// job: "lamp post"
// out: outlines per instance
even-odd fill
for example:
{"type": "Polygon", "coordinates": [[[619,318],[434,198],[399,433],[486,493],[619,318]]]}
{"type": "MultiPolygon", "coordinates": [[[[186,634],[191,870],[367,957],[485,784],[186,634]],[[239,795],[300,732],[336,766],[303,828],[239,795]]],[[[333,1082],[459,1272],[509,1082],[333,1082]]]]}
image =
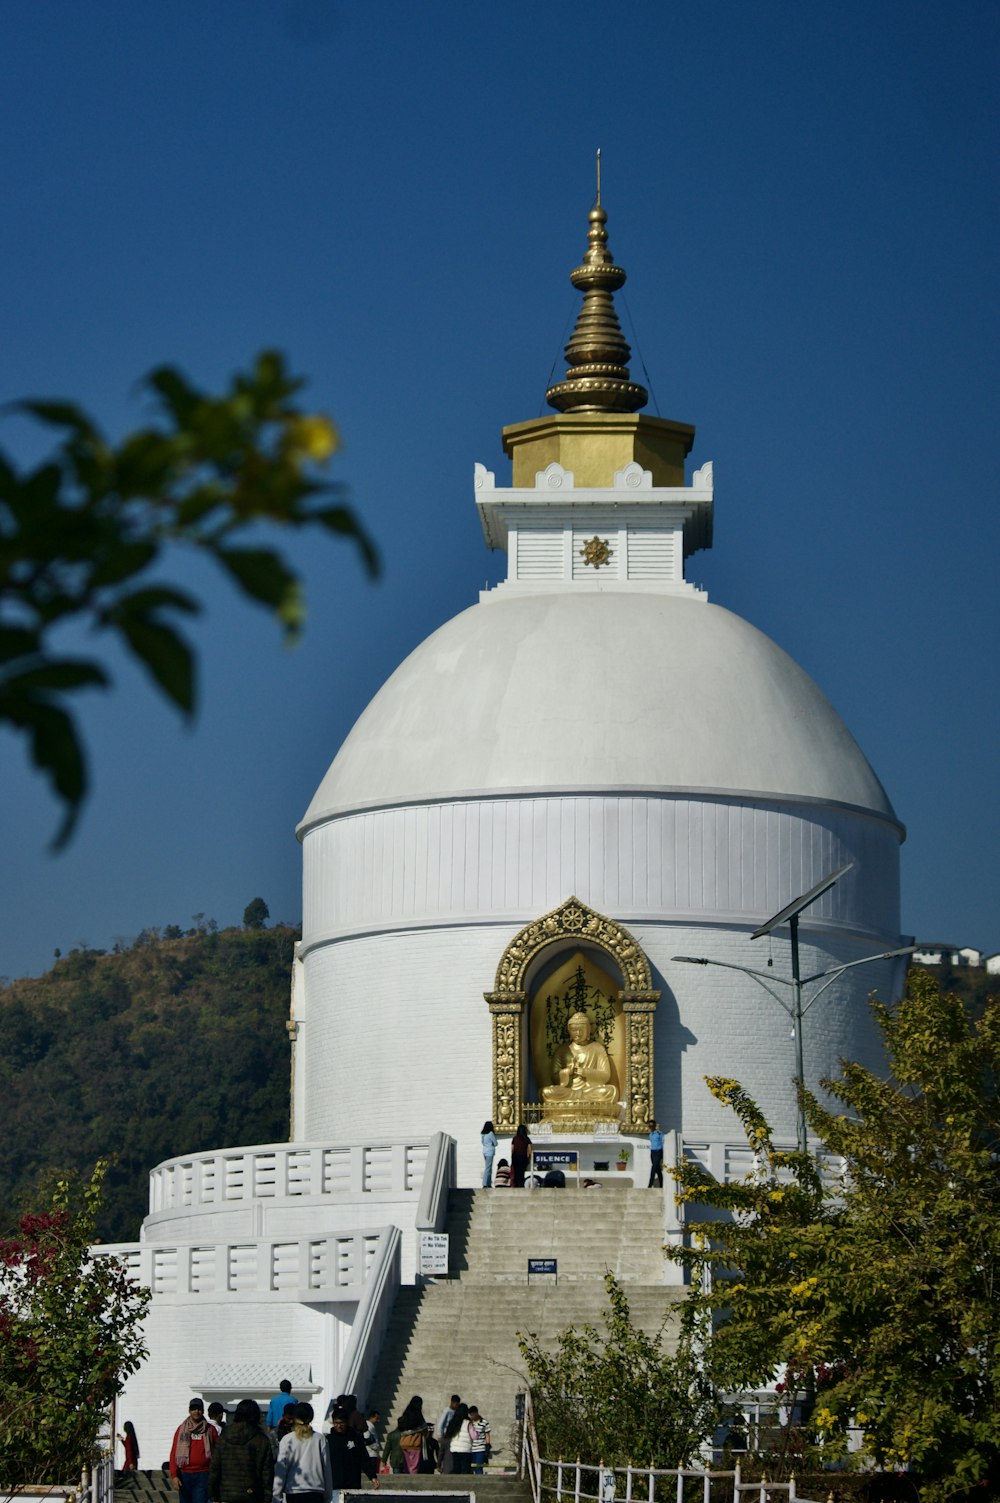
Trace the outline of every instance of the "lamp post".
{"type": "MultiPolygon", "coordinates": [[[[830,985],[849,969],[877,961],[911,954],[920,947],[912,945],[866,956],[805,977],[801,977],[798,933],[799,915],[837,882],[854,864],[849,863],[823,879],[807,892],[787,905],[753,933],[751,939],[758,939],[786,922],[789,926],[791,954],[791,979],[779,977],[749,967],[702,957],[676,955],[670,958],[676,962],[718,967],[737,971],[754,978],[779,1003],[792,1019],[796,1050],[796,1076],[801,1090],[805,1086],[803,1035],[802,1025],[804,1015],[830,985]],[[803,1003],[803,988],[820,981],[824,982],[807,1002],[803,1003]],[[792,989],[790,1001],[773,989],[772,983],[792,989]]],[[[800,1152],[808,1152],[807,1127],[804,1102],[799,1094],[797,1113],[797,1145],[800,1152]]]]}

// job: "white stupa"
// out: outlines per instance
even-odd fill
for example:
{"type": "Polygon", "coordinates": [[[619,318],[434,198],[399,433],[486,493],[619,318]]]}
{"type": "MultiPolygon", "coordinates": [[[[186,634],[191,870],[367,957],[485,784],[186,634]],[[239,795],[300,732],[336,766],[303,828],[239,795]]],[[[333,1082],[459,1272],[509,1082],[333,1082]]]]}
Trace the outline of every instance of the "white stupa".
{"type": "MultiPolygon", "coordinates": [[[[675,965],[678,953],[761,967],[768,958],[748,937],[763,920],[837,868],[853,869],[802,918],[803,975],[899,944],[898,853],[902,831],[883,788],[840,718],[808,676],[768,638],[684,581],[684,559],[712,542],[712,464],[683,479],[693,428],[633,414],[647,394],[631,381],[611,293],[625,278],[607,253],[604,209],[591,211],[589,249],[573,280],[585,293],[565,380],[547,393],[560,415],[504,429],[504,450],[513,457],[513,487],[498,489],[493,473],[476,466],[476,497],[488,546],[508,552],[508,579],[419,645],[375,697],[340,749],[301,823],[305,874],[301,980],[296,997],[296,1129],[311,1137],[373,1131],[384,1124],[387,1101],[399,1128],[441,1127],[459,1140],[461,1173],[471,1183],[478,1161],[477,1126],[487,1116],[509,1130],[539,1101],[541,1063],[529,1048],[531,1002],[578,949],[623,991],[645,994],[628,1002],[622,1098],[626,1125],[641,1130],[650,1114],[680,1136],[712,1136],[720,1124],[703,1075],[737,1074],[783,1133],[794,1130],[793,1055],[787,1015],[748,977],[675,965]],[[343,1045],[360,1010],[378,1044],[362,1067],[343,1045]],[[642,958],[630,969],[621,963],[621,945],[633,942],[642,958]]],[[[809,1021],[805,1073],[813,1085],[847,1053],[871,1061],[874,1044],[864,1001],[874,984],[889,990],[889,969],[846,977],[809,1021]]],[[[787,971],[787,939],[776,963],[787,971]]]]}
{"type": "MultiPolygon", "coordinates": [[[[422,642],[377,693],[334,758],[299,827],[304,866],[303,932],[292,986],[293,1122],[291,1143],[192,1155],[156,1168],[140,1245],[120,1250],[155,1291],[149,1329],[151,1360],[127,1388],[123,1407],[152,1442],[182,1415],[189,1390],[224,1399],[269,1395],[283,1375],[320,1405],[341,1390],[363,1394],[397,1282],[415,1278],[418,1231],[440,1229],[447,1185],[479,1183],[481,1122],[492,1118],[502,1139],[522,1119],[550,1141],[573,1145],[592,1176],[611,1170],[609,1137],[630,1139],[636,1183],[645,1183],[645,1123],[658,1117],[672,1157],[695,1154],[721,1174],[740,1171],[735,1128],[704,1087],[708,1073],[739,1077],[785,1140],[795,1139],[795,1048],[786,1011],[744,970],[684,965],[681,954],[789,976],[788,928],[755,942],[750,935],[783,906],[841,867],[850,869],[799,917],[802,975],[815,975],[899,946],[899,821],[867,760],[822,692],[782,649],[685,580],[685,559],[712,543],[712,464],[684,476],[694,428],[640,414],[647,392],[632,381],[612,294],[626,279],[607,251],[606,212],[590,211],[588,252],[571,278],[584,295],[563,380],[546,394],[557,414],[503,429],[513,485],[477,464],[474,491],[488,546],[508,553],[507,579],[422,642]],[[551,1064],[570,1011],[584,1009],[607,1050],[615,1090],[562,1098],[551,1064]]],[[[879,1050],[866,999],[874,987],[887,997],[899,982],[898,959],[844,971],[805,1018],[805,1081],[815,1088],[846,1056],[876,1065],[879,1050]]],[[[684,1235],[666,1197],[665,1236],[684,1235]]]]}

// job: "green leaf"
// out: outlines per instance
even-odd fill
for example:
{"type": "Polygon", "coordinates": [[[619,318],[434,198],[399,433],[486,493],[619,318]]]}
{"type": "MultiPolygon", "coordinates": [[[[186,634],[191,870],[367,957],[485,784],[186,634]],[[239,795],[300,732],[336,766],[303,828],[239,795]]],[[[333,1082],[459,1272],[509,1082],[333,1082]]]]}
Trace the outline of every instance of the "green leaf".
{"type": "Polygon", "coordinates": [[[175,367],[165,365],[154,369],[146,379],[145,384],[163,398],[165,404],[177,419],[180,426],[185,426],[193,413],[202,402],[202,396],[175,367]]]}
{"type": "Polygon", "coordinates": [[[190,646],[169,626],[141,617],[136,617],[126,614],[117,624],[132,651],[164,692],[188,718],[193,714],[195,703],[195,664],[190,646]]]}
{"type": "Polygon", "coordinates": [[[227,569],[245,594],[279,613],[288,605],[297,588],[297,578],[274,551],[263,549],[220,548],[213,550],[218,561],[227,569]]]}
{"type": "Polygon", "coordinates": [[[5,702],[4,717],[27,733],[30,739],[32,760],[35,766],[48,777],[65,807],[64,817],[53,841],[53,850],[62,849],[71,837],[77,821],[87,786],[86,762],[74,722],[66,711],[46,701],[19,697],[5,702]]]}
{"type": "Polygon", "coordinates": [[[93,571],[90,581],[92,589],[99,589],[116,584],[140,572],[155,560],[159,552],[158,544],[150,542],[126,542],[115,544],[93,571]]]}
{"type": "Polygon", "coordinates": [[[13,404],[14,410],[28,413],[45,424],[72,429],[79,437],[96,444],[101,442],[101,435],[90,419],[77,404],[66,401],[29,399],[13,404]]]}
{"type": "Polygon", "coordinates": [[[164,609],[170,609],[192,614],[200,614],[202,608],[200,603],[191,596],[172,587],[156,585],[137,590],[119,598],[107,615],[105,624],[116,624],[121,616],[147,616],[164,609]]]}
{"type": "Polygon", "coordinates": [[[377,578],[381,571],[381,561],[376,545],[351,508],[343,506],[317,508],[309,514],[310,518],[320,521],[326,530],[335,534],[351,538],[358,547],[370,578],[377,578]]]}
{"type": "Polygon", "coordinates": [[[107,687],[111,681],[100,665],[88,660],[65,659],[42,661],[36,665],[11,675],[3,684],[3,694],[25,694],[34,695],[37,691],[50,692],[89,687],[107,687]]]}

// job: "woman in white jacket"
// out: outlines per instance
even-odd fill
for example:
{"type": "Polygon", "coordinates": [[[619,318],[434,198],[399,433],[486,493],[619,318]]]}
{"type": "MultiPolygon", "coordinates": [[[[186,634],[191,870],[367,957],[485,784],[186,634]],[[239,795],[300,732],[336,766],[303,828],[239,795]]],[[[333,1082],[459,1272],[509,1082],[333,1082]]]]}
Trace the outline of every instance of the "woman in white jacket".
{"type": "Polygon", "coordinates": [[[296,1405],[294,1427],[281,1441],[274,1469],[273,1503],[282,1503],[283,1499],[296,1503],[331,1503],[333,1489],[330,1458],[325,1437],[312,1429],[313,1407],[302,1401],[296,1405]]]}
{"type": "Polygon", "coordinates": [[[469,1407],[462,1402],[447,1427],[446,1434],[450,1439],[450,1453],[452,1464],[452,1473],[457,1474],[470,1474],[472,1458],[472,1438],[469,1427],[469,1407]]]}

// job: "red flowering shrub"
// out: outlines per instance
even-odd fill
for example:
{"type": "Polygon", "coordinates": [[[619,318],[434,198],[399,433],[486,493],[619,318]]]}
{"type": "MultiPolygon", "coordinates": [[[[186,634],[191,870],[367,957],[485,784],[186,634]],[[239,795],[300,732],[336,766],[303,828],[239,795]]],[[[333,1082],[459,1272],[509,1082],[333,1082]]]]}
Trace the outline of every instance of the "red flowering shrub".
{"type": "Polygon", "coordinates": [[[50,1209],[21,1217],[17,1235],[0,1241],[0,1484],[5,1488],[40,1482],[70,1482],[93,1458],[97,1439],[113,1398],[146,1354],[140,1329],[150,1294],[132,1281],[116,1258],[90,1254],[107,1162],[101,1161],[75,1201],[69,1181],[58,1182],[50,1209]]]}

